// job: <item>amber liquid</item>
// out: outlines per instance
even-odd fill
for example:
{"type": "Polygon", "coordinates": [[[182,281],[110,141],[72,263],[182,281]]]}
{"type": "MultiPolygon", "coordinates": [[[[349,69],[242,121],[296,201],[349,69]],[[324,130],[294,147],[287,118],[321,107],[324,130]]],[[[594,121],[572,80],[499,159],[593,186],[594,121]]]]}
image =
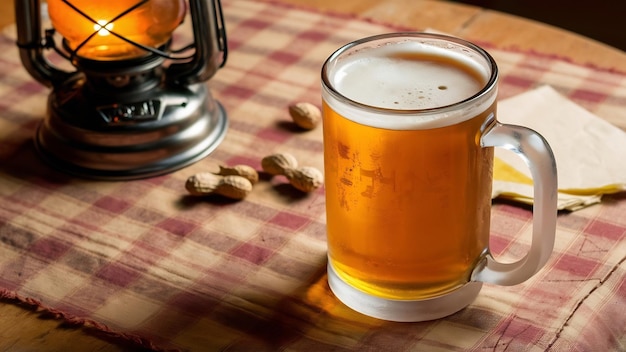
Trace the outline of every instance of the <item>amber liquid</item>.
{"type": "Polygon", "coordinates": [[[495,103],[475,117],[444,127],[416,130],[398,130],[377,128],[354,122],[336,113],[325,101],[323,107],[326,204],[329,260],[340,277],[354,287],[376,296],[395,299],[423,299],[449,292],[468,282],[472,270],[488,246],[493,158],[493,148],[480,148],[481,127],[495,114],[495,103]]]}

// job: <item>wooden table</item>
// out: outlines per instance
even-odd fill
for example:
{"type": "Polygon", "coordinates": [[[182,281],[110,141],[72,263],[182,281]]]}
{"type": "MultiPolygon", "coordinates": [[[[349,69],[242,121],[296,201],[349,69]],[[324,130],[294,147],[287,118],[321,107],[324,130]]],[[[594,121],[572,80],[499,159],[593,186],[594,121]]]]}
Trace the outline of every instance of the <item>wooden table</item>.
{"type": "MultiPolygon", "coordinates": [[[[463,37],[472,41],[490,42],[499,47],[534,51],[538,53],[563,57],[575,63],[589,65],[599,68],[626,72],[626,53],[622,51],[572,33],[539,23],[524,19],[471,6],[439,1],[389,0],[382,2],[378,0],[347,0],[343,1],[323,0],[280,0],[299,6],[314,7],[324,11],[357,15],[388,23],[411,28],[432,28],[463,37]]],[[[0,303],[0,351],[30,351],[34,350],[57,351],[121,351],[120,347],[92,336],[79,329],[68,329],[59,327],[59,322],[51,319],[41,319],[37,313],[9,303],[0,303]]],[[[13,0],[0,2],[0,27],[13,22],[13,0]]]]}

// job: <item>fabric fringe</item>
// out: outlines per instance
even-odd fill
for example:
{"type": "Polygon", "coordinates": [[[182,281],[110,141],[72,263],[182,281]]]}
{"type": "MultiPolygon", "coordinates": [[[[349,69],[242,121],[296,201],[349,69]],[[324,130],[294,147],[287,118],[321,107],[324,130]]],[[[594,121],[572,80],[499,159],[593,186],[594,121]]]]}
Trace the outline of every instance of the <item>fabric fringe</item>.
{"type": "Polygon", "coordinates": [[[85,333],[98,338],[104,341],[112,343],[126,350],[139,351],[174,352],[181,351],[176,349],[167,349],[161,348],[148,339],[133,334],[123,333],[111,330],[108,326],[90,319],[81,318],[44,305],[38,300],[28,297],[23,297],[14,292],[0,288],[0,302],[13,304],[36,314],[43,319],[49,319],[56,320],[61,322],[60,327],[76,329],[82,329],[85,333]]]}

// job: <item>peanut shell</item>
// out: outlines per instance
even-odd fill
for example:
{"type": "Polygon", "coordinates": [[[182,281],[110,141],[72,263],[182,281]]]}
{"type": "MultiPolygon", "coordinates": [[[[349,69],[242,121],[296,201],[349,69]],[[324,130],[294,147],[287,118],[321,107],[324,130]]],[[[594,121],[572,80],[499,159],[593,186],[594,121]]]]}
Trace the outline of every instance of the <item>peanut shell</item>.
{"type": "Polygon", "coordinates": [[[295,124],[304,129],[308,130],[312,130],[321,122],[322,116],[320,109],[316,106],[310,103],[305,102],[301,102],[289,106],[289,113],[291,117],[295,124]]]}

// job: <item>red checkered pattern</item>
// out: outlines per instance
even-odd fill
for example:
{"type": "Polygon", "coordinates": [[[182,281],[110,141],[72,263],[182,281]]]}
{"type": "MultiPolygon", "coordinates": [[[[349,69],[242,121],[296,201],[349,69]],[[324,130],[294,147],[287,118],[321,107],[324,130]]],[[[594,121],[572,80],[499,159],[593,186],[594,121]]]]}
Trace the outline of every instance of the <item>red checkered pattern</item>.
{"type": "MultiPolygon", "coordinates": [[[[260,158],[274,152],[292,152],[302,163],[323,169],[321,129],[305,132],[295,130],[289,121],[287,105],[300,101],[320,102],[319,72],[323,60],[340,45],[364,36],[396,30],[391,26],[256,1],[224,1],[230,51],[228,64],[207,84],[229,113],[230,127],[226,139],[212,155],[192,166],[166,176],[130,182],[97,182],[72,178],[49,169],[34,154],[31,139],[44,113],[48,90],[37,83],[22,69],[13,40],[0,36],[0,296],[27,300],[69,321],[92,326],[117,338],[131,340],[150,348],[201,351],[224,350],[274,350],[497,351],[605,351],[626,349],[626,194],[607,195],[601,203],[574,213],[559,214],[555,251],[546,268],[526,283],[512,287],[485,286],[478,299],[469,307],[443,320],[416,324],[389,323],[365,317],[340,304],[327,288],[325,229],[323,188],[304,197],[287,186],[281,177],[260,181],[248,198],[240,202],[215,202],[185,196],[185,178],[199,171],[217,171],[217,164],[248,164],[260,170],[260,158]]],[[[501,69],[501,99],[547,84],[599,116],[626,129],[626,75],[572,64],[557,58],[499,48],[479,42],[494,55],[501,69]]],[[[496,202],[493,210],[492,251],[503,257],[519,257],[529,249],[531,214],[527,208],[496,202]]]]}

